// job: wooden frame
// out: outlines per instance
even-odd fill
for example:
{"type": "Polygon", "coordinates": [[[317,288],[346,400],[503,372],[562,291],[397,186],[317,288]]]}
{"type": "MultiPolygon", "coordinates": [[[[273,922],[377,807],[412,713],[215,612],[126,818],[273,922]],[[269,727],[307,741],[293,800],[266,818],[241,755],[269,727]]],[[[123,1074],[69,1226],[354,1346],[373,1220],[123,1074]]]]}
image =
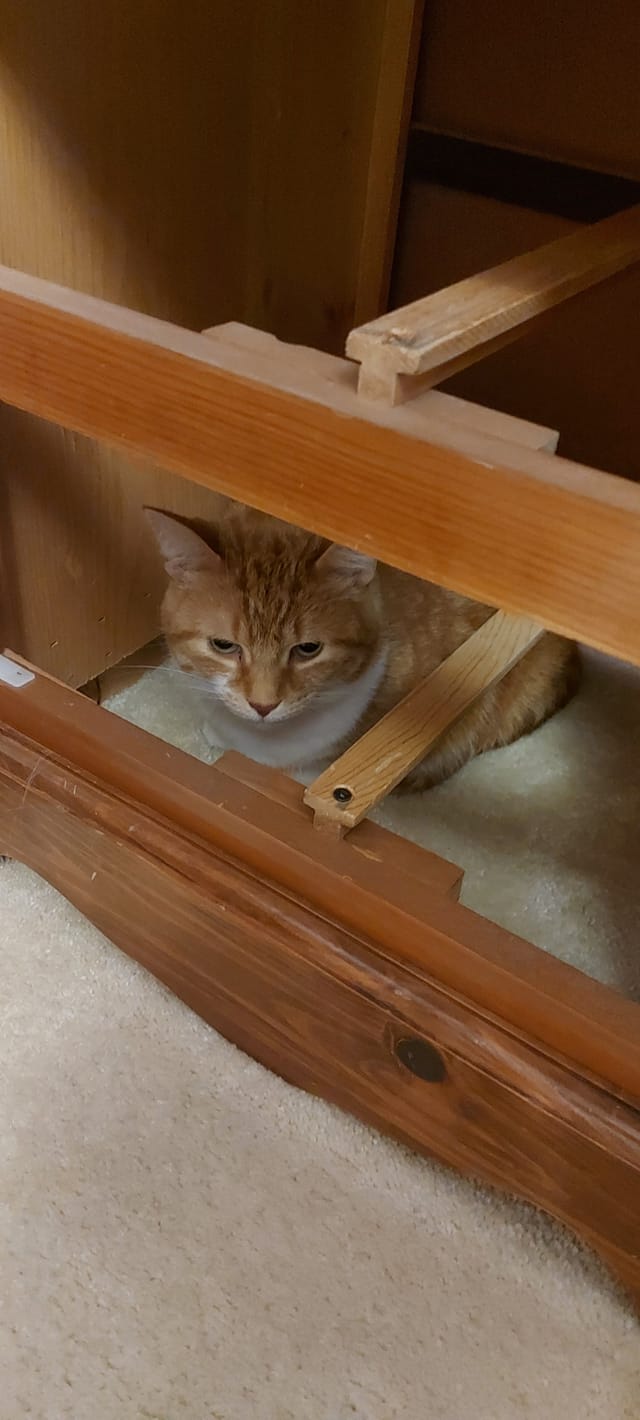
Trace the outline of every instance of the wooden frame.
{"type": "MultiPolygon", "coordinates": [[[[544,1207],[587,1239],[640,1300],[640,1008],[471,912],[457,902],[460,871],[364,820],[342,841],[317,833],[301,788],[285,777],[230,755],[208,770],[14,657],[0,667],[0,846],[44,875],[111,937],[219,1029],[269,1067],[414,1145],[544,1207]]],[[[159,461],[227,494],[372,552],[395,564],[640,662],[640,490],[621,481],[480,430],[433,391],[399,409],[358,404],[355,375],[344,363],[302,352],[295,356],[265,338],[213,341],[4,270],[0,278],[0,395],[20,407],[159,461]]]]}
{"type": "Polygon", "coordinates": [[[383,398],[392,405],[414,395],[417,388],[430,388],[516,339],[524,322],[531,326],[564,300],[627,268],[638,259],[640,240],[640,206],[636,206],[488,271],[381,317],[350,333],[346,352],[361,363],[359,390],[368,398],[383,398]]]}
{"type": "Polygon", "coordinates": [[[511,442],[441,412],[436,390],[402,409],[389,409],[358,400],[354,367],[326,355],[310,372],[304,363],[246,351],[0,267],[0,400],[150,459],[205,486],[376,555],[387,562],[504,609],[538,618],[544,625],[640,664],[640,558],[640,488],[621,479],[511,442]],[[571,557],[567,557],[567,528],[571,528],[571,557]],[[366,522],[361,490],[366,489],[366,522]]]}

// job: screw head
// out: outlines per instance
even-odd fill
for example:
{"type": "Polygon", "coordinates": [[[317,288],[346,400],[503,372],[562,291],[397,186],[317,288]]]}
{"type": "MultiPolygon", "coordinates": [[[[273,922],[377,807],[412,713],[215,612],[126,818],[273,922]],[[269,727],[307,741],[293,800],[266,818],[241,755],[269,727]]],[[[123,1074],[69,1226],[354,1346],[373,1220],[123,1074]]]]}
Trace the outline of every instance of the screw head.
{"type": "Polygon", "coordinates": [[[350,802],[353,797],[352,791],[345,786],[338,786],[333,791],[333,797],[336,802],[343,804],[350,802]]]}

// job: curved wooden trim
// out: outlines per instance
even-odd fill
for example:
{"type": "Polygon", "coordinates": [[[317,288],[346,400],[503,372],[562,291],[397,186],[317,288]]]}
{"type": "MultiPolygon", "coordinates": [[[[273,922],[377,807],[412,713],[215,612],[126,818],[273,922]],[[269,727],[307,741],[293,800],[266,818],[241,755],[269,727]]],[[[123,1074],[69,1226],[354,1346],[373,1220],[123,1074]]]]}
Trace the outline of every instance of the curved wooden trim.
{"type": "MultiPolygon", "coordinates": [[[[613,1098],[606,1086],[585,1079],[577,1065],[556,1059],[507,1020],[496,1019],[419,970],[416,962],[394,956],[366,934],[347,929],[340,915],[320,908],[276,879],[251,870],[213,813],[209,841],[201,840],[108,781],[111,716],[86,702],[103,742],[103,779],[6,725],[0,731],[0,835],[2,847],[40,872],[120,947],[147,968],[224,1035],[284,1078],[337,1104],[414,1147],[538,1205],[582,1234],[613,1266],[631,1292],[640,1289],[640,1118],[636,1109],[613,1098]]],[[[242,818],[248,800],[261,797],[228,776],[226,814],[242,818]]],[[[454,921],[457,909],[434,887],[432,909],[454,921]]],[[[144,765],[148,735],[132,730],[145,768],[157,769],[155,748],[144,765]]],[[[212,803],[224,776],[211,771],[212,803]]],[[[71,725],[82,718],[74,699],[68,706],[71,725]]],[[[13,693],[25,700],[30,688],[13,693]]],[[[388,913],[380,902],[380,924],[388,913]]]]}

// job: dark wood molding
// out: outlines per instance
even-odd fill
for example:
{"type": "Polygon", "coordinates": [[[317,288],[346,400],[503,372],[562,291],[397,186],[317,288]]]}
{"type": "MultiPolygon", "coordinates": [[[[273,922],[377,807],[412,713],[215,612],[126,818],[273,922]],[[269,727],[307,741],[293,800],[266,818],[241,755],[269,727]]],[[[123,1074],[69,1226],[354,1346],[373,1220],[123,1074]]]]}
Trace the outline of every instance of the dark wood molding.
{"type": "Polygon", "coordinates": [[[561,1220],[591,1244],[640,1303],[640,1090],[632,1089],[640,1009],[457,904],[458,877],[452,867],[368,824],[354,831],[349,843],[318,844],[317,872],[301,877],[307,831],[314,835],[299,785],[235,757],[209,770],[39,673],[34,681],[16,691],[0,685],[0,849],[40,872],[125,952],[138,961],[219,1031],[275,1072],[429,1155],[532,1202],[561,1220]],[[566,1052],[543,1043],[554,1015],[566,1052]]]}

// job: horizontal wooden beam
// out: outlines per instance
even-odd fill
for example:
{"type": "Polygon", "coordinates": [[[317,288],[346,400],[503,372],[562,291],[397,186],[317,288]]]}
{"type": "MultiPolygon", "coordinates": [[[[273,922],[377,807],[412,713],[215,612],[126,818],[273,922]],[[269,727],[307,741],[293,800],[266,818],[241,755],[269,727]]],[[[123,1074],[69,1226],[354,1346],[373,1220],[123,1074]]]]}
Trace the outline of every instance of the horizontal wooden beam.
{"type": "Polygon", "coordinates": [[[354,388],[327,380],[323,392],[306,393],[303,376],[288,366],[279,374],[276,358],[254,370],[250,357],[190,332],[5,269],[0,270],[0,397],[18,407],[151,459],[204,485],[492,605],[531,616],[547,626],[640,664],[640,489],[620,479],[442,420],[396,410],[363,410],[354,388]]]}
{"type": "MultiPolygon", "coordinates": [[[[231,754],[209,767],[95,704],[32,666],[33,679],[14,688],[0,676],[0,784],[14,780],[13,765],[27,746],[29,766],[19,784],[20,813],[0,815],[0,851],[28,855],[32,844],[27,807],[37,816],[52,762],[64,766],[56,788],[62,823],[78,807],[73,779],[102,786],[125,828],[116,836],[135,839],[142,822],[164,823],[188,855],[194,842],[226,862],[235,862],[247,877],[270,882],[288,899],[303,901],[323,918],[375,945],[381,971],[392,962],[472,1003],[481,1014],[506,1020],[513,1035],[525,1035],[609,1085],[627,1100],[640,1096],[640,1006],[461,905],[456,899],[462,874],[453,865],[369,822],[362,823],[344,840],[325,838],[314,830],[311,811],[303,805],[303,788],[283,775],[231,754]]],[[[53,837],[47,849],[52,865],[58,860],[58,841],[53,837]]]]}
{"type": "MultiPolygon", "coordinates": [[[[241,372],[247,377],[273,383],[320,403],[328,403],[345,413],[369,416],[371,411],[362,408],[354,401],[357,379],[357,368],[350,360],[315,349],[281,341],[272,334],[237,322],[227,322],[202,331],[208,340],[215,341],[219,353],[233,371],[238,369],[238,354],[245,356],[241,372]]],[[[424,439],[434,427],[444,446],[457,447],[461,432],[480,433],[528,448],[556,451],[559,437],[557,430],[436,390],[428,390],[401,409],[380,411],[372,416],[377,421],[424,439]]]]}
{"type": "Polygon", "coordinates": [[[372,397],[381,396],[386,388],[391,403],[407,395],[406,386],[397,388],[397,379],[420,377],[421,385],[436,384],[524,333],[530,324],[570,298],[640,260],[640,204],[393,311],[351,331],[347,341],[347,354],[362,364],[360,391],[372,397]]]}

